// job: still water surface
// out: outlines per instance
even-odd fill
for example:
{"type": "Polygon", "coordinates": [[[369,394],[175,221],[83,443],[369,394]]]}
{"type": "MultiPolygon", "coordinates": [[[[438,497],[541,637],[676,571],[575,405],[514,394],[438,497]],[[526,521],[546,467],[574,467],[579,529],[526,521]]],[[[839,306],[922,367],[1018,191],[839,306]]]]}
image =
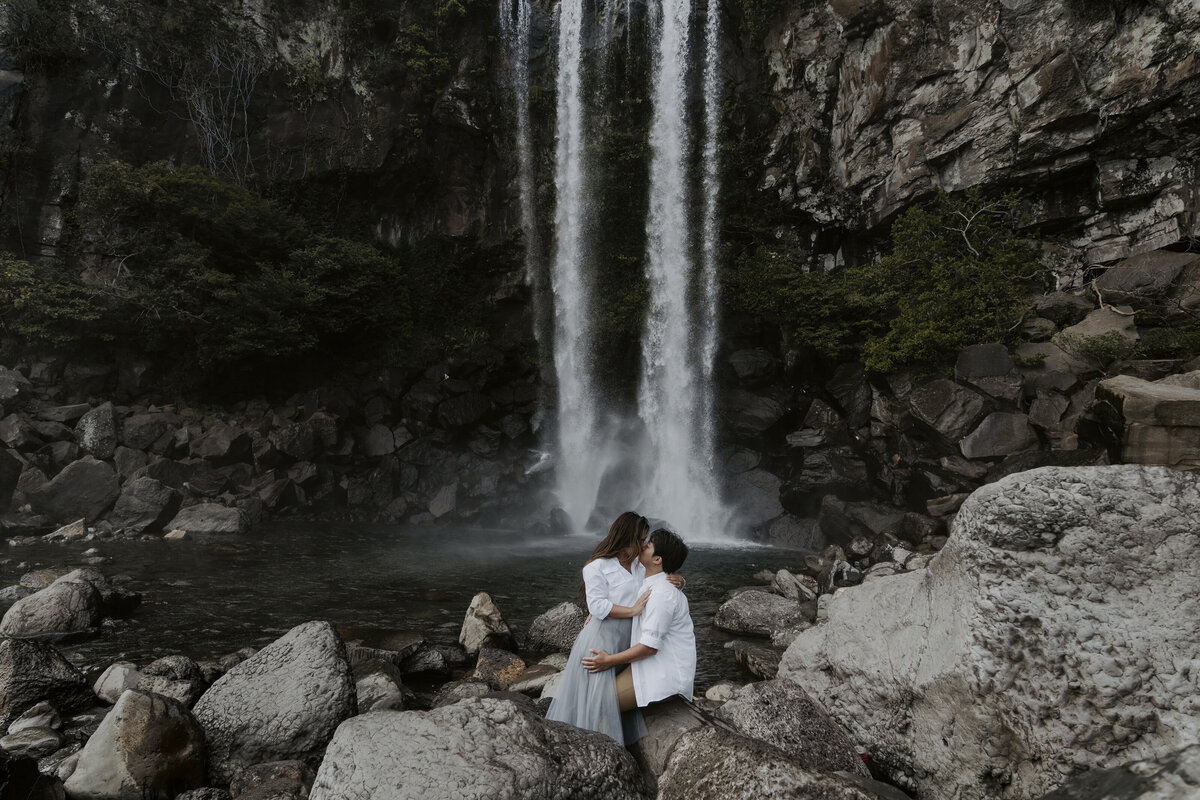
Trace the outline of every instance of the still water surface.
{"type": "MultiPolygon", "coordinates": [[[[580,601],[576,591],[583,562],[599,539],[593,535],[535,539],[514,531],[437,527],[410,528],[336,523],[272,523],[245,536],[206,542],[97,542],[2,547],[1,555],[12,560],[0,570],[4,585],[15,583],[27,568],[82,565],[83,551],[94,546],[112,562],[97,567],[108,576],[129,576],[129,587],[143,594],[143,602],[131,618],[106,626],[98,637],[59,645],[74,663],[91,671],[123,659],[142,665],[165,654],[182,653],[197,659],[215,658],[247,645],[261,647],[304,620],[327,619],[339,626],[367,626],[421,631],[435,643],[455,643],[466,609],[475,593],[487,590],[520,637],[537,615],[565,600],[580,601]]],[[[738,669],[724,643],[733,638],[711,628],[712,618],[730,588],[751,583],[751,575],[764,568],[779,569],[799,560],[797,552],[767,548],[695,546],[682,570],[699,645],[698,692],[722,678],[738,676],[738,669]]]]}

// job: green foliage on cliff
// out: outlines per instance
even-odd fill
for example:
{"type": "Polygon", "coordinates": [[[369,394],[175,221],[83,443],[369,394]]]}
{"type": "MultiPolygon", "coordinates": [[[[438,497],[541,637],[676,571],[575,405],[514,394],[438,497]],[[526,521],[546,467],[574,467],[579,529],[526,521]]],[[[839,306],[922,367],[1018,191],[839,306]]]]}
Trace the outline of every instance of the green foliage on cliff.
{"type": "Polygon", "coordinates": [[[883,373],[911,363],[945,363],[966,345],[1012,338],[1031,290],[1043,276],[1040,245],[1018,234],[1020,222],[1017,195],[988,199],[976,190],[959,197],[939,192],[929,203],[906,210],[892,225],[892,250],[879,261],[826,272],[811,271],[804,250],[780,244],[760,246],[737,257],[725,277],[726,291],[735,308],[778,322],[795,345],[809,348],[831,361],[861,358],[869,369],[883,373]]]}
{"type": "Polygon", "coordinates": [[[397,262],[370,244],[310,232],[299,220],[243,188],[219,180],[199,167],[176,169],[160,162],[139,168],[116,162],[97,166],[85,181],[79,213],[80,227],[91,250],[86,282],[63,266],[45,270],[7,259],[0,274],[0,314],[8,331],[35,345],[53,346],[119,343],[194,381],[248,376],[314,359],[331,358],[351,350],[357,357],[409,332],[410,320],[404,273],[397,262]]]}
{"type": "Polygon", "coordinates": [[[13,61],[12,66],[24,71],[37,72],[52,71],[62,63],[79,57],[80,51],[71,23],[71,0],[0,0],[0,18],[7,23],[0,28],[0,47],[13,61]]]}
{"type": "Polygon", "coordinates": [[[1010,338],[1034,284],[1044,277],[1040,245],[1016,233],[1021,221],[1017,194],[988,200],[976,188],[959,197],[939,192],[929,204],[909,209],[897,219],[892,228],[893,251],[882,260],[861,270],[872,288],[879,291],[878,307],[889,318],[887,334],[866,341],[863,360],[869,369],[886,371],[911,362],[938,362],[953,356],[962,346],[1010,338]]]}
{"type": "Polygon", "coordinates": [[[740,11],[742,27],[751,41],[756,44],[761,43],[764,38],[778,19],[787,4],[786,0],[741,0],[733,6],[740,11]]]}

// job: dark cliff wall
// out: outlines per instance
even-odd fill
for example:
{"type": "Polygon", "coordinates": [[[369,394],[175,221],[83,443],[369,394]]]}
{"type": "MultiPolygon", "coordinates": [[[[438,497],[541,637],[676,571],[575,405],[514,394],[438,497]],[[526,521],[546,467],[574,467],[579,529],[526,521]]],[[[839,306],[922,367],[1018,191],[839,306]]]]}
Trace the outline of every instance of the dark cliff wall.
{"type": "Polygon", "coordinates": [[[976,185],[1024,189],[1035,225],[1064,237],[1076,266],[1110,263],[1128,255],[1187,242],[1200,234],[1197,158],[1200,153],[1200,55],[1200,9],[1186,0],[1017,0],[984,3],[953,0],[833,0],[791,4],[764,42],[770,81],[768,100],[777,116],[760,185],[801,216],[803,227],[816,234],[828,264],[861,257],[856,238],[874,232],[915,200],[939,188],[954,192],[976,185]]]}

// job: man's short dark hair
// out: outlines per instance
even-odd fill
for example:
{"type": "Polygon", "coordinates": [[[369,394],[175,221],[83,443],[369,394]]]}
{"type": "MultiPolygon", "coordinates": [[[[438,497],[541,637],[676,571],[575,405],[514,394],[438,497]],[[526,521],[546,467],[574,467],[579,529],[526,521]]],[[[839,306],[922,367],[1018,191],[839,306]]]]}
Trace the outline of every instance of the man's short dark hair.
{"type": "Polygon", "coordinates": [[[655,555],[661,557],[663,570],[667,573],[675,573],[681,568],[688,554],[688,548],[679,536],[673,532],[666,529],[656,529],[649,537],[654,546],[655,555]]]}

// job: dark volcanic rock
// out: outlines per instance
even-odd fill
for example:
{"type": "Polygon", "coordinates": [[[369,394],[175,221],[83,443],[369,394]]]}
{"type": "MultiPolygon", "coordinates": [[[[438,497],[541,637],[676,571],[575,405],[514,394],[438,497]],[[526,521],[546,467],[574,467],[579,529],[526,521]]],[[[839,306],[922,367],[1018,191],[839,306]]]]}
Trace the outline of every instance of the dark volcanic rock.
{"type": "Polygon", "coordinates": [[[95,697],[83,674],[49,645],[35,641],[19,639],[1,639],[0,644],[0,729],[7,730],[9,724],[29,708],[42,701],[47,701],[60,713],[67,714],[83,710],[95,704],[95,697]]]}
{"type": "Polygon", "coordinates": [[[209,777],[222,785],[245,767],[270,761],[298,759],[314,764],[320,758],[339,723],[356,712],[355,684],[342,642],[328,622],[311,622],[298,626],[250,658],[233,667],[204,694],[193,711],[204,730],[209,749],[209,777]]]}
{"type": "Polygon", "coordinates": [[[868,772],[848,734],[829,717],[828,713],[795,682],[786,680],[775,680],[767,682],[750,684],[738,690],[734,697],[719,708],[713,716],[730,724],[743,734],[772,744],[795,758],[808,769],[820,772],[846,771],[868,777],[868,772]]]}
{"type": "Polygon", "coordinates": [[[29,494],[29,500],[35,511],[45,515],[58,522],[64,523],[83,518],[89,522],[96,520],[118,498],[120,491],[119,480],[111,466],[88,456],[69,465],[43,486],[29,494]]]}
{"type": "Polygon", "coordinates": [[[152,478],[143,476],[127,483],[108,518],[109,522],[115,527],[132,533],[157,532],[177,514],[182,500],[177,492],[152,478]]]}

